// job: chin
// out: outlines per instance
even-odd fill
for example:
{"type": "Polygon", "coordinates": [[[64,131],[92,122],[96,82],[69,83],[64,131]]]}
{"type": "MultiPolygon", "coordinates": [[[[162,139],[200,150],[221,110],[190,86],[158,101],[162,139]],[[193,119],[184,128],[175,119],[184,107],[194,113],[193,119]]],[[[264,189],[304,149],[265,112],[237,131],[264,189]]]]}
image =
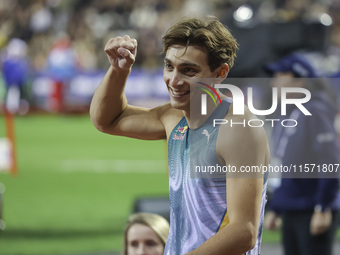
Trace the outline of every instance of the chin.
{"type": "Polygon", "coordinates": [[[186,110],[190,109],[190,106],[188,102],[179,102],[172,99],[171,98],[170,103],[172,107],[173,108],[178,110],[182,110],[186,111],[186,110]]]}

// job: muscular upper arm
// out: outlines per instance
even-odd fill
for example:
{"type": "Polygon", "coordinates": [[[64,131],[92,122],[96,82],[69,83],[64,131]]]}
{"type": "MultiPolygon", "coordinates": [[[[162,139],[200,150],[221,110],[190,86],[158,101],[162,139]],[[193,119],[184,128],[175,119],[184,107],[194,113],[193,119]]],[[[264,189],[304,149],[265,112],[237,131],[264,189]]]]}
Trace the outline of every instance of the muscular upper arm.
{"type": "MultiPolygon", "coordinates": [[[[227,201],[228,215],[230,222],[240,222],[243,224],[247,224],[257,232],[259,223],[261,202],[263,183],[263,178],[262,174],[240,173],[242,167],[249,166],[261,166],[269,164],[269,150],[265,132],[263,128],[258,128],[240,125],[228,126],[223,124],[220,129],[217,145],[217,151],[224,164],[234,166],[237,171],[235,174],[227,174],[227,201]]],[[[227,115],[226,118],[233,119],[234,123],[241,123],[245,118],[245,124],[250,119],[257,118],[248,112],[243,116],[233,116],[227,115]]]]}
{"type": "Polygon", "coordinates": [[[179,112],[174,111],[169,104],[166,104],[150,109],[136,106],[128,105],[124,110],[111,124],[101,131],[109,134],[123,136],[140,139],[149,140],[153,140],[166,139],[168,130],[171,125],[171,120],[179,118],[179,112]]]}

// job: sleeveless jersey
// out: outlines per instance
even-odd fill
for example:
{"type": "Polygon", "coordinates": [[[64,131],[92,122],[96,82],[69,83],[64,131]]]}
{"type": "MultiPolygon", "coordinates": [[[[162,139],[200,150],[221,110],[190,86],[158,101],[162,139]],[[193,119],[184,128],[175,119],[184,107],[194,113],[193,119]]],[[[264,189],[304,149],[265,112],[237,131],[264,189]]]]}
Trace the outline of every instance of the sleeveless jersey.
{"type": "MultiPolygon", "coordinates": [[[[219,127],[219,125],[213,128],[212,119],[224,119],[231,103],[223,99],[223,104],[218,106],[201,127],[196,129],[190,129],[184,116],[173,130],[169,138],[168,145],[169,167],[169,188],[170,210],[170,229],[164,253],[166,255],[181,255],[191,251],[197,248],[229,223],[226,205],[226,180],[225,173],[215,174],[208,178],[196,178],[193,174],[193,170],[207,171],[207,166],[215,166],[220,165],[216,153],[216,143],[219,127]]],[[[256,245],[252,250],[246,253],[246,255],[256,255],[260,254],[260,250],[266,195],[267,180],[265,177],[262,195],[260,225],[256,245]]]]}

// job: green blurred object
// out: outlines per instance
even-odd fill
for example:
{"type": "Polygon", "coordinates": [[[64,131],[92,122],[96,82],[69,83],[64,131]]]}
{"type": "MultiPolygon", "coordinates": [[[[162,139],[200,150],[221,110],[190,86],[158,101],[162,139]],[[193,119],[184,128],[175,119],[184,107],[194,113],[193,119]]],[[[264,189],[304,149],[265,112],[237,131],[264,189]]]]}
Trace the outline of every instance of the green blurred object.
{"type": "MultiPolygon", "coordinates": [[[[168,191],[168,184],[165,141],[150,142],[111,136],[100,133],[92,126],[88,115],[82,116],[67,116],[48,115],[44,116],[35,116],[15,117],[17,146],[18,174],[15,178],[8,173],[0,172],[0,180],[6,187],[6,191],[3,195],[3,216],[6,223],[6,230],[0,233],[0,254],[66,254],[97,251],[113,251],[121,250],[123,229],[126,219],[131,212],[134,199],[142,195],[149,196],[167,195],[168,191]]],[[[4,121],[1,115],[0,120],[0,137],[4,136],[4,121]]]]}

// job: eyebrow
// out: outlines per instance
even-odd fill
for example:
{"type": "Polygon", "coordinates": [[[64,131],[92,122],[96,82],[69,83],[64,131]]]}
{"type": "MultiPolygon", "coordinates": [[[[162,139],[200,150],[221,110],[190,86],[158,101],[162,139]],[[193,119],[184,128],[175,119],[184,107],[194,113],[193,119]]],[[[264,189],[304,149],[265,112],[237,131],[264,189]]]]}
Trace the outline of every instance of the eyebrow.
{"type": "MultiPolygon", "coordinates": [[[[180,66],[194,66],[200,68],[201,68],[200,65],[196,64],[192,62],[183,62],[178,65],[180,66]]],[[[170,59],[166,58],[164,58],[164,61],[169,63],[173,63],[172,62],[170,59]]]]}

